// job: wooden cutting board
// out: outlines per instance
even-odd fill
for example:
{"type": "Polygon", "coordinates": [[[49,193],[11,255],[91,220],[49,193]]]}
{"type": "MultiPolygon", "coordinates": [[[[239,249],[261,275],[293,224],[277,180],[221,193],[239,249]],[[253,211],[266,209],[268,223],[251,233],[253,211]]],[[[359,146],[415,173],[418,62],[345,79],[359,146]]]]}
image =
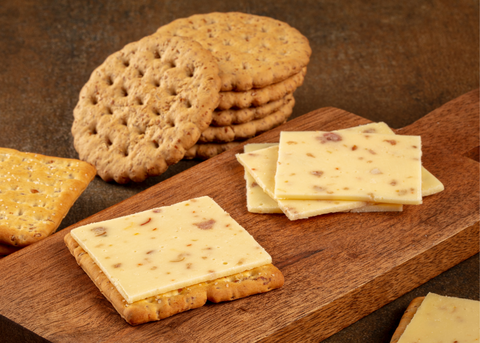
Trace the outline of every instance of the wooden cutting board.
{"type": "MultiPolygon", "coordinates": [[[[479,98],[476,90],[450,102],[411,125],[396,132],[403,134],[421,135],[423,143],[423,165],[444,183],[446,191],[424,199],[424,204],[417,206],[405,206],[402,213],[333,214],[292,222],[282,215],[251,214],[246,211],[244,171],[233,156],[244,148],[239,147],[199,164],[120,203],[55,234],[47,239],[0,260],[0,314],[52,341],[71,342],[133,342],[137,341],[176,342],[194,341],[227,342],[319,341],[333,334],[478,252],[479,245],[479,164],[471,156],[478,158],[479,134],[479,98]],[[212,197],[257,239],[273,257],[274,264],[282,270],[286,281],[284,287],[271,292],[221,304],[212,304],[159,321],[135,327],[126,324],[76,263],[63,243],[63,236],[74,227],[90,222],[108,219],[159,206],[168,205],[204,194],[212,197]]],[[[369,123],[366,119],[336,108],[323,108],[301,116],[248,142],[277,142],[281,130],[333,130],[369,123]]]]}

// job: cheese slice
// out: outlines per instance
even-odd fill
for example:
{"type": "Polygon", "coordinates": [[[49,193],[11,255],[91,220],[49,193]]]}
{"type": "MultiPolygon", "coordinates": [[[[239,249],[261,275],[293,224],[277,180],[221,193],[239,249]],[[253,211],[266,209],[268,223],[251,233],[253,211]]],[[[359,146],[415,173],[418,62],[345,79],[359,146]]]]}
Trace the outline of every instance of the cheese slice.
{"type": "MultiPolygon", "coordinates": [[[[343,211],[341,207],[345,206],[345,211],[360,213],[371,212],[399,212],[403,210],[403,204],[369,203],[365,206],[359,207],[355,206],[352,210],[350,206],[337,202],[330,201],[331,210],[323,204],[319,204],[322,200],[311,201],[295,200],[280,200],[283,206],[281,210],[277,201],[276,201],[264,191],[265,187],[269,189],[269,194],[273,195],[274,179],[274,175],[269,175],[276,172],[276,162],[275,157],[270,156],[270,158],[266,157],[264,162],[275,163],[275,166],[268,167],[267,165],[250,166],[250,172],[248,167],[245,167],[246,190],[247,206],[249,212],[256,213],[284,213],[292,220],[307,218],[317,215],[327,213],[343,211]],[[263,168],[269,170],[258,173],[263,168]],[[255,175],[258,181],[250,174],[251,173],[255,175]],[[264,186],[260,188],[259,182],[264,186]],[[253,167],[256,171],[251,170],[253,167]]],[[[442,183],[426,169],[422,166],[422,196],[428,196],[443,191],[444,187],[442,183]]],[[[372,133],[389,134],[396,135],[385,122],[367,124],[340,130],[333,132],[341,132],[346,131],[362,133],[372,133]]],[[[251,144],[247,144],[244,149],[245,153],[261,150],[273,146],[278,146],[278,143],[255,143],[251,144]]],[[[268,152],[259,152],[260,155],[268,152]]]]}
{"type": "MultiPolygon", "coordinates": [[[[247,153],[236,155],[237,159],[244,167],[267,196],[273,199],[274,195],[275,181],[275,174],[277,165],[278,153],[278,144],[271,147],[247,153]]],[[[342,201],[308,200],[283,200],[277,199],[276,202],[285,215],[291,220],[303,219],[322,214],[346,211],[367,205],[367,203],[362,201],[342,201]]]]}
{"type": "Polygon", "coordinates": [[[83,249],[87,252],[125,299],[129,303],[162,293],[241,272],[271,263],[271,256],[255,241],[253,237],[210,198],[205,196],[165,207],[158,208],[102,222],[89,224],[72,230],[71,235],[83,249]]]}
{"type": "Polygon", "coordinates": [[[463,343],[478,343],[480,338],[480,302],[473,300],[442,296],[430,292],[425,298],[397,343],[450,343],[454,342],[463,343]]]}
{"type": "MultiPolygon", "coordinates": [[[[428,170],[422,166],[422,196],[424,197],[432,195],[440,192],[444,190],[444,185],[432,174],[428,170]]],[[[337,131],[349,131],[363,133],[371,133],[390,134],[395,135],[394,131],[384,122],[380,122],[376,123],[372,123],[337,131]]]]}
{"type": "Polygon", "coordinates": [[[283,131],[280,136],[278,164],[275,179],[275,198],[280,199],[356,200],[386,203],[409,204],[422,204],[421,183],[421,140],[419,136],[394,136],[390,135],[348,132],[325,132],[321,131],[287,132],[283,131]]]}
{"type": "Polygon", "coordinates": [[[443,191],[444,189],[444,185],[432,174],[426,169],[422,166],[422,195],[423,197],[432,195],[443,191]]]}
{"type": "MultiPolygon", "coordinates": [[[[245,168],[245,172],[244,176],[246,181],[246,198],[247,208],[249,212],[254,213],[283,213],[279,207],[276,201],[266,194],[263,190],[258,184],[249,172],[245,168]]],[[[244,152],[251,152],[273,146],[277,146],[277,143],[252,143],[244,146],[244,152]]]]}

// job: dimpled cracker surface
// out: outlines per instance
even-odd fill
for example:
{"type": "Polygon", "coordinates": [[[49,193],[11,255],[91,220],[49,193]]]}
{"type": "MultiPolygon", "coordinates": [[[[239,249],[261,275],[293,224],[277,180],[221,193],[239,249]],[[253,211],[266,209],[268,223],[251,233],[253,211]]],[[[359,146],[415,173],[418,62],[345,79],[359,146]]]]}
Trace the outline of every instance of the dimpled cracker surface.
{"type": "MultiPolygon", "coordinates": [[[[22,247],[36,242],[48,236],[55,231],[73,204],[85,189],[96,174],[95,168],[88,163],[79,160],[54,157],[31,153],[26,153],[11,149],[0,148],[0,245],[22,247]]],[[[6,254],[13,252],[12,249],[0,249],[5,250],[6,254]]]]}
{"type": "Polygon", "coordinates": [[[254,88],[261,88],[284,80],[291,76],[300,72],[308,64],[311,53],[311,49],[307,38],[294,28],[283,22],[267,17],[236,12],[222,13],[217,13],[199,14],[186,18],[178,19],[157,29],[157,34],[167,34],[192,38],[211,51],[218,61],[221,73],[222,84],[221,91],[244,91],[254,88]]]}
{"type": "Polygon", "coordinates": [[[187,38],[155,35],[127,45],[121,50],[108,57],[104,63],[93,72],[89,80],[81,91],[79,101],[74,111],[74,122],[72,128],[75,147],[81,159],[96,165],[99,176],[106,181],[114,180],[119,183],[125,183],[131,180],[139,182],[150,176],[160,175],[171,165],[182,159],[186,150],[195,144],[203,130],[208,127],[212,119],[212,113],[218,104],[220,84],[218,65],[212,55],[197,43],[187,38]]]}

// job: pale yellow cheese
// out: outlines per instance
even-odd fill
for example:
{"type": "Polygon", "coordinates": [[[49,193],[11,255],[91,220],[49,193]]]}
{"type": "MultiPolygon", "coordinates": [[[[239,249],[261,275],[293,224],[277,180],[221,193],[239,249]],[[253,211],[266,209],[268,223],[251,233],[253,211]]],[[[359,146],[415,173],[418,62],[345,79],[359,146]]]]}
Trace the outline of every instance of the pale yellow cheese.
{"type": "MultiPolygon", "coordinates": [[[[277,164],[278,152],[278,145],[271,147],[246,153],[236,155],[238,161],[243,165],[246,170],[254,179],[257,185],[273,200],[275,184],[275,173],[277,164]]],[[[367,205],[367,203],[362,201],[343,201],[309,200],[281,200],[277,199],[278,206],[290,220],[303,219],[322,214],[346,211],[367,205]]]]}
{"type": "MultiPolygon", "coordinates": [[[[422,166],[422,195],[423,197],[435,194],[440,192],[444,190],[444,185],[432,174],[426,169],[422,166]]],[[[372,123],[360,126],[350,128],[338,131],[352,131],[362,133],[371,133],[390,134],[394,135],[395,134],[391,128],[387,124],[383,122],[377,123],[372,123]]]]}
{"type": "Polygon", "coordinates": [[[170,206],[158,208],[111,220],[86,225],[72,230],[71,235],[85,251],[86,250],[128,303],[166,292],[237,273],[267,264],[272,262],[270,255],[255,241],[253,237],[209,197],[199,197],[170,206]]]}
{"type": "Polygon", "coordinates": [[[283,131],[280,137],[278,164],[275,179],[275,190],[274,194],[276,199],[356,200],[385,203],[422,204],[421,183],[421,140],[419,136],[394,136],[390,135],[348,132],[324,132],[320,131],[288,132],[283,131]]]}
{"type": "Polygon", "coordinates": [[[444,190],[444,185],[432,174],[426,169],[422,166],[422,196],[427,196],[435,194],[440,192],[444,190]]]}
{"type": "MultiPolygon", "coordinates": [[[[255,180],[245,168],[246,192],[246,198],[247,208],[249,212],[254,213],[283,213],[275,200],[265,193],[255,180]]],[[[252,143],[244,146],[244,152],[251,152],[269,147],[279,145],[276,143],[252,143]]]]}
{"type": "Polygon", "coordinates": [[[478,343],[480,338],[480,306],[478,301],[438,295],[430,292],[425,298],[411,321],[398,341],[398,343],[478,343]]]}

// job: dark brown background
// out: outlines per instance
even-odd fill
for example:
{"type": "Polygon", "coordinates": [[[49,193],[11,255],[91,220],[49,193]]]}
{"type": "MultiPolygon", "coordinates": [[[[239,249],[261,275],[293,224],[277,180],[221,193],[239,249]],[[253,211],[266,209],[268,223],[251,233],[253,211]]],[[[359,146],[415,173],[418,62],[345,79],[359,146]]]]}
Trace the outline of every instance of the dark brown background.
{"type": "MultiPolygon", "coordinates": [[[[295,92],[296,104],[292,118],[321,107],[334,106],[375,121],[384,121],[395,129],[406,126],[450,100],[479,87],[479,2],[471,0],[453,1],[348,1],[344,0],[316,1],[186,1],[51,1],[3,0],[0,6],[0,146],[62,157],[78,157],[73,147],[70,129],[73,119],[72,113],[80,90],[94,68],[108,56],[130,42],[152,33],[160,26],[178,18],[198,13],[236,11],[268,16],[284,21],[301,31],[310,41],[313,52],[304,85],[295,92]]],[[[405,308],[414,297],[431,292],[475,299],[479,297],[479,260],[478,254],[333,336],[324,342],[385,342],[389,340],[405,308]]],[[[199,162],[183,161],[162,175],[140,184],[124,185],[108,184],[96,177],[61,224],[61,229],[119,202],[199,162]]],[[[31,337],[2,316],[0,322],[0,336],[24,340],[31,337]]]]}

